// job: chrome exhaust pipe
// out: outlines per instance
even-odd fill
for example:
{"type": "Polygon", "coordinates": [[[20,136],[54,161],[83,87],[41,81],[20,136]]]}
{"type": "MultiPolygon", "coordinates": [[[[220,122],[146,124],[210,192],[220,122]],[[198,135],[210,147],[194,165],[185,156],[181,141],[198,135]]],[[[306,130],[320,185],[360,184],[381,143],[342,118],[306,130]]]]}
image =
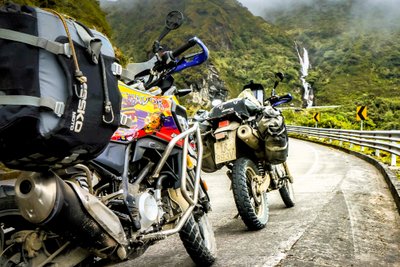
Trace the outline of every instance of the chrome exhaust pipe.
{"type": "Polygon", "coordinates": [[[15,187],[16,201],[23,218],[30,222],[44,227],[72,241],[76,241],[80,246],[88,248],[94,248],[99,257],[109,257],[116,251],[119,258],[123,259],[127,257],[125,248],[128,243],[121,224],[117,216],[93,195],[71,182],[65,182],[55,174],[51,172],[45,173],[28,173],[19,177],[16,182],[15,187]]]}

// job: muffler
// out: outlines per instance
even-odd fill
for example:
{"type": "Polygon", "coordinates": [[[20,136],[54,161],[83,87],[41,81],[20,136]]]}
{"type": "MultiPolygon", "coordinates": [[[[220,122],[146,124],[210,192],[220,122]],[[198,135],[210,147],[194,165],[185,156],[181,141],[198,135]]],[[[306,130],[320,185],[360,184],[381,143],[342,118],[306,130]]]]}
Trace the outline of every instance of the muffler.
{"type": "Polygon", "coordinates": [[[110,257],[116,250],[119,258],[124,259],[126,255],[125,247],[127,243],[126,237],[121,224],[117,216],[94,196],[89,193],[72,182],[64,181],[51,171],[47,173],[29,173],[18,178],[15,185],[16,201],[22,216],[28,221],[41,226],[54,232],[64,237],[68,240],[78,242],[80,246],[95,249],[99,257],[110,257]]]}
{"type": "Polygon", "coordinates": [[[259,141],[258,132],[254,129],[247,125],[242,125],[238,128],[237,132],[237,136],[247,145],[251,148],[255,150],[258,150],[259,148],[259,141]]]}

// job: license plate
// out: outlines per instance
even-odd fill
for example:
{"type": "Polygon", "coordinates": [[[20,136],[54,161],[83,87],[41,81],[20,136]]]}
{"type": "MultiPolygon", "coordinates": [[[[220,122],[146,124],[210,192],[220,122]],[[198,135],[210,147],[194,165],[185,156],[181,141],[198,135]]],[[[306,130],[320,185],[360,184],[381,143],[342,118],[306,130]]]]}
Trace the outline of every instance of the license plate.
{"type": "Polygon", "coordinates": [[[215,160],[216,164],[231,161],[236,159],[236,144],[235,140],[236,136],[236,131],[230,131],[232,132],[228,132],[228,134],[227,138],[222,141],[216,142],[214,145],[215,156],[215,160]]]}

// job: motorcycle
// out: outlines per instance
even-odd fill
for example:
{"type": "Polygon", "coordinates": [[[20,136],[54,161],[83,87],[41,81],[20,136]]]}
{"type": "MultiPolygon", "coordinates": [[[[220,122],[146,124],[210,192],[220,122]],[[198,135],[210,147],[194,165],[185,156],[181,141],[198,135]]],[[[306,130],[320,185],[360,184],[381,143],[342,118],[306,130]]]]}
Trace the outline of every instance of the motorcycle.
{"type": "Polygon", "coordinates": [[[204,149],[202,171],[209,173],[215,172],[224,166],[228,168],[227,175],[231,180],[234,199],[239,215],[249,230],[258,230],[265,227],[269,217],[269,210],[267,200],[267,192],[278,190],[287,208],[295,205],[292,185],[293,181],[286,160],[288,153],[288,142],[286,130],[281,112],[274,107],[281,104],[290,102],[293,97],[289,94],[277,96],[275,90],[279,83],[283,78],[283,74],[279,72],[270,97],[264,101],[263,97],[264,88],[259,84],[251,84],[249,89],[245,89],[234,99],[216,105],[208,112],[201,109],[193,119],[201,124],[204,149]]]}
{"type": "Polygon", "coordinates": [[[202,63],[208,58],[208,49],[199,38],[193,37],[183,46],[173,51],[166,51],[159,42],[171,31],[178,28],[183,22],[183,14],[175,10],[168,14],[164,30],[153,46],[154,57],[147,62],[128,65],[127,70],[121,71],[120,91],[123,98],[121,126],[114,134],[106,149],[95,159],[64,169],[50,170],[46,172],[24,172],[15,180],[0,181],[0,266],[91,266],[97,262],[111,262],[129,260],[141,255],[151,245],[171,235],[178,233],[190,257],[197,265],[211,265],[216,259],[216,246],[214,233],[207,215],[211,209],[205,183],[201,177],[202,151],[201,134],[198,124],[188,127],[186,109],[179,105],[176,96],[187,94],[190,90],[180,90],[173,86],[173,74],[202,63]],[[180,56],[195,45],[202,51],[188,56],[180,56]]]}

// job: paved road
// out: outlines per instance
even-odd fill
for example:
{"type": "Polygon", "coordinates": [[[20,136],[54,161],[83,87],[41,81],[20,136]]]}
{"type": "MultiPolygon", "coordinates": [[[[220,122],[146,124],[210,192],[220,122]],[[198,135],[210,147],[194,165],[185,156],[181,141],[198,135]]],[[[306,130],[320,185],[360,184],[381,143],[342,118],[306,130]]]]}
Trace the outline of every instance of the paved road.
{"type": "MultiPolygon", "coordinates": [[[[256,232],[248,231],[240,219],[234,218],[237,213],[229,186],[229,182],[223,171],[204,176],[209,186],[209,191],[212,201],[213,211],[210,217],[214,227],[218,246],[218,259],[215,266],[400,266],[400,217],[389,191],[381,175],[374,167],[355,157],[333,149],[299,140],[290,139],[289,167],[295,179],[294,188],[296,196],[296,207],[286,209],[277,191],[269,193],[270,218],[266,228],[256,232]]],[[[186,253],[178,237],[173,236],[153,246],[143,255],[137,259],[116,266],[195,266],[186,253]]]]}

